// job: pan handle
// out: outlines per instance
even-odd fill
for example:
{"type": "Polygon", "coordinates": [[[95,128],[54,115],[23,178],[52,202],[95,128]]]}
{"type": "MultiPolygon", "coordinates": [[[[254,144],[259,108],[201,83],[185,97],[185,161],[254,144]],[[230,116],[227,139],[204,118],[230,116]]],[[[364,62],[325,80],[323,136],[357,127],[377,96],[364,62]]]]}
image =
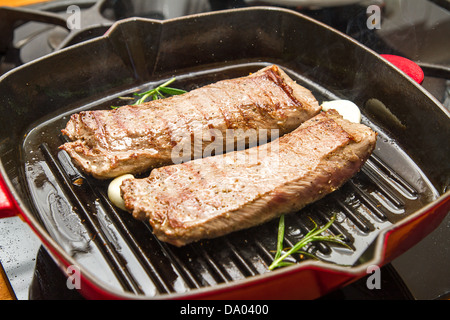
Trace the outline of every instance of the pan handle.
{"type": "Polygon", "coordinates": [[[4,180],[2,176],[0,174],[0,218],[5,218],[14,216],[18,215],[18,211],[14,203],[4,180]]]}
{"type": "Polygon", "coordinates": [[[388,54],[381,54],[382,57],[397,67],[419,84],[423,83],[424,77],[424,73],[421,67],[416,63],[406,58],[400,56],[388,54]]]}

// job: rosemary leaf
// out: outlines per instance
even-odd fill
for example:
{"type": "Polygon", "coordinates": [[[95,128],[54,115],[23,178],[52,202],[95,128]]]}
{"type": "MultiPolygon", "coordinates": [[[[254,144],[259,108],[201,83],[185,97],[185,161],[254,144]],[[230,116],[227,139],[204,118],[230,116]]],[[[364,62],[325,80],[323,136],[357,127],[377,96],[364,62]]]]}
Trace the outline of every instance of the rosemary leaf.
{"type": "Polygon", "coordinates": [[[160,87],[159,90],[160,91],[167,94],[173,95],[177,95],[182,94],[187,92],[184,90],[179,89],[175,88],[167,87],[160,87]]]}
{"type": "MultiPolygon", "coordinates": [[[[167,97],[163,94],[173,95],[177,95],[182,94],[187,92],[187,91],[175,88],[167,87],[177,79],[174,77],[157,87],[148,91],[139,93],[134,93],[134,97],[135,96],[141,97],[132,105],[139,105],[145,103],[150,97],[152,100],[156,100],[167,97]]],[[[121,99],[131,99],[128,97],[118,97],[121,99]]],[[[111,106],[111,108],[115,109],[119,108],[119,106],[111,106]]]]}
{"type": "Polygon", "coordinates": [[[310,255],[300,249],[311,243],[317,241],[330,242],[334,243],[350,248],[349,246],[342,241],[342,235],[334,236],[326,236],[320,235],[332,225],[336,218],[333,216],[323,227],[319,228],[315,221],[311,220],[314,224],[314,228],[298,242],[294,246],[288,250],[283,254],[283,244],[285,228],[284,216],[281,216],[279,224],[277,242],[277,251],[275,255],[274,260],[269,267],[269,270],[293,264],[283,261],[288,257],[296,253],[300,253],[310,257],[310,255]]]}
{"type": "Polygon", "coordinates": [[[283,244],[285,229],[284,215],[280,216],[278,231],[277,246],[277,250],[275,256],[275,260],[279,258],[280,257],[283,250],[283,244]]]}

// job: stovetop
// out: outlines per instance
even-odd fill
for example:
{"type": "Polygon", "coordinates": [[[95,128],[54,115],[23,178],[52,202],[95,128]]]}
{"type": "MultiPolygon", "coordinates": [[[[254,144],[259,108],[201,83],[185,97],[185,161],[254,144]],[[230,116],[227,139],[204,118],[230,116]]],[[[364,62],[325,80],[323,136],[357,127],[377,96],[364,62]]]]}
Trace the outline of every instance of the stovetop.
{"type": "MultiPolygon", "coordinates": [[[[334,6],[318,6],[319,1],[307,0],[287,1],[217,0],[156,0],[152,1],[86,0],[54,0],[24,7],[0,10],[0,75],[23,64],[60,49],[104,34],[115,21],[134,16],[157,19],[168,19],[189,14],[256,5],[276,5],[295,10],[321,21],[345,33],[379,53],[401,55],[418,63],[426,73],[422,86],[436,97],[446,108],[450,109],[450,43],[448,36],[450,29],[450,2],[446,0],[424,0],[404,1],[400,0],[334,1],[334,6]],[[381,12],[380,28],[369,28],[367,22],[370,17],[369,5],[375,5],[381,12]]],[[[368,289],[364,278],[321,299],[448,299],[450,294],[449,250],[450,246],[450,219],[448,215],[441,226],[416,246],[383,268],[381,273],[382,289],[368,289]]],[[[77,291],[67,289],[65,278],[28,226],[16,217],[0,220],[0,261],[4,268],[18,299],[82,299],[77,291]]]]}

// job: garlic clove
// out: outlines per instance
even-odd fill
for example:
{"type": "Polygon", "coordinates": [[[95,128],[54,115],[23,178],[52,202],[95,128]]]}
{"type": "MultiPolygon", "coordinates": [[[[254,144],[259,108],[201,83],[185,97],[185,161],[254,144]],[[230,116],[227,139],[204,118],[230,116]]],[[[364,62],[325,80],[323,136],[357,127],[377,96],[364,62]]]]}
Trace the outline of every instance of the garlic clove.
{"type": "Polygon", "coordinates": [[[117,207],[123,210],[127,210],[125,206],[125,204],[123,198],[122,200],[120,187],[123,181],[127,179],[132,179],[135,177],[134,176],[130,174],[127,174],[117,177],[111,181],[108,187],[108,197],[113,204],[117,207]]]}
{"type": "Polygon", "coordinates": [[[336,110],[343,118],[349,121],[356,123],[361,123],[361,114],[360,110],[358,106],[352,102],[348,100],[335,100],[333,101],[327,101],[322,104],[322,110],[325,111],[332,109],[336,110]]]}

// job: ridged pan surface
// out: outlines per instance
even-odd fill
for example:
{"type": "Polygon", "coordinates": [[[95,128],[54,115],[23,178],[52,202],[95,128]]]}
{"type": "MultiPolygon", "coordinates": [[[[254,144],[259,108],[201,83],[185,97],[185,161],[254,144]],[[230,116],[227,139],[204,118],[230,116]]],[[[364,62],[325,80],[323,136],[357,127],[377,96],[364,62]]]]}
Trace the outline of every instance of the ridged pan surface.
{"type": "Polygon", "coordinates": [[[119,97],[154,87],[175,76],[177,88],[189,90],[220,80],[244,76],[270,64],[277,64],[296,81],[310,90],[320,102],[338,98],[353,100],[362,110],[363,122],[379,133],[376,149],[361,171],[340,189],[316,203],[286,218],[286,246],[294,244],[313,227],[311,219],[322,225],[336,214],[337,220],[328,231],[334,234],[342,234],[350,249],[322,243],[309,247],[308,251],[326,262],[321,266],[334,265],[344,266],[350,270],[373,259],[380,251],[374,247],[374,241],[383,230],[403,221],[428,204],[432,203],[447,190],[450,170],[445,151],[449,120],[448,114],[415,84],[376,55],[343,35],[299,14],[280,9],[255,8],[200,15],[162,22],[150,20],[132,19],[118,23],[106,36],[61,51],[20,68],[0,79],[0,107],[7,120],[2,121],[0,148],[2,175],[8,182],[25,215],[33,216],[56,244],[52,250],[68,257],[94,278],[94,285],[111,288],[113,293],[150,298],[178,297],[195,292],[266,277],[280,270],[268,271],[276,246],[278,220],[243,231],[177,248],[156,240],[148,224],[134,220],[130,214],[113,207],[106,195],[108,181],[99,181],[85,175],[76,168],[66,153],[57,149],[65,140],[61,133],[71,114],[84,110],[109,108],[113,105],[123,104],[119,97]]]}
{"type": "MultiPolygon", "coordinates": [[[[107,197],[107,183],[89,177],[78,171],[64,151],[59,151],[58,147],[65,141],[60,132],[69,118],[70,112],[50,119],[35,127],[24,140],[25,172],[34,206],[47,229],[54,238],[83,265],[106,282],[132,292],[153,296],[211,286],[269,272],[268,266],[272,262],[276,245],[278,220],[264,225],[216,239],[203,241],[180,248],[160,242],[153,236],[150,226],[146,223],[134,221],[130,214],[114,207],[107,197]]],[[[341,189],[299,212],[288,216],[286,220],[287,231],[286,244],[295,244],[313,227],[310,218],[320,224],[326,223],[332,215],[337,215],[337,221],[330,230],[334,234],[342,234],[352,250],[323,243],[307,249],[323,260],[344,265],[353,266],[359,263],[381,229],[398,221],[437,198],[437,193],[420,170],[396,143],[366,118],[363,122],[379,132],[377,147],[373,155],[359,173],[341,189]],[[396,166],[415,175],[406,177],[397,174],[396,166]],[[387,153],[393,166],[384,162],[387,153]]],[[[177,75],[176,86],[187,90],[210,82],[248,74],[264,67],[267,63],[249,63],[224,66],[177,75]]],[[[319,101],[335,100],[325,89],[313,84],[291,70],[285,69],[292,78],[312,91],[319,101]]],[[[118,100],[110,99],[99,105],[82,106],[81,109],[104,108],[117,104],[118,100]]],[[[148,88],[159,85],[153,82],[148,88]]]]}

